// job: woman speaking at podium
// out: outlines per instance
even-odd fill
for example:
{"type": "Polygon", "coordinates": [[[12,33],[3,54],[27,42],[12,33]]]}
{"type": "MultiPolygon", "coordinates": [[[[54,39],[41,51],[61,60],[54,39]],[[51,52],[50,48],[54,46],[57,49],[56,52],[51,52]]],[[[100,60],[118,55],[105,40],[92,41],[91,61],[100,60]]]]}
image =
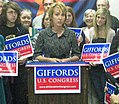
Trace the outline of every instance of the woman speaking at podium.
{"type": "MultiPolygon", "coordinates": [[[[67,13],[66,8],[64,4],[60,2],[58,2],[53,4],[52,4],[50,8],[49,7],[49,12],[50,26],[41,31],[40,32],[36,42],[34,53],[34,58],[40,61],[49,62],[67,62],[78,61],[80,56],[80,50],[79,50],[75,34],[72,30],[69,29],[65,26],[66,14],[67,13]]],[[[29,82],[29,104],[40,104],[38,103],[46,100],[44,99],[43,101],[43,96],[41,95],[35,95],[33,91],[33,78],[31,78],[31,76],[33,77],[33,72],[31,72],[28,79],[32,82],[29,82]]],[[[32,71],[34,70],[29,70],[32,71]]],[[[48,95],[47,96],[48,98],[48,95]]]]}
{"type": "Polygon", "coordinates": [[[75,34],[72,30],[68,29],[65,25],[66,15],[66,8],[64,4],[60,2],[56,3],[54,3],[49,10],[49,12],[50,26],[39,33],[38,40],[37,38],[35,49],[35,53],[34,55],[36,59],[40,61],[51,62],[64,62],[75,61],[79,60],[80,53],[79,50],[77,43],[75,34]]]}

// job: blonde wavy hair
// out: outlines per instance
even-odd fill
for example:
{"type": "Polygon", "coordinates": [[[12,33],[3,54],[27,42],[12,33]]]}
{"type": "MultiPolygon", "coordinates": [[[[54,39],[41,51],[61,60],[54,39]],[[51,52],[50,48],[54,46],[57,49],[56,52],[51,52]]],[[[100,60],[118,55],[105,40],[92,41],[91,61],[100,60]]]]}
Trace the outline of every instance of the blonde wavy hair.
{"type": "Polygon", "coordinates": [[[62,12],[63,14],[64,12],[65,18],[66,21],[66,16],[67,10],[65,4],[61,2],[55,2],[57,3],[53,3],[50,7],[48,11],[49,14],[50,26],[53,26],[53,18],[54,8],[56,7],[60,8],[60,9],[62,12]]]}
{"type": "Polygon", "coordinates": [[[99,29],[97,23],[96,19],[97,21],[97,17],[98,15],[105,16],[106,20],[105,27],[105,34],[106,32],[105,36],[107,37],[108,30],[111,28],[111,20],[110,11],[105,8],[101,8],[103,9],[98,9],[96,13],[95,14],[93,23],[94,27],[94,38],[98,38],[99,36],[99,29]]]}

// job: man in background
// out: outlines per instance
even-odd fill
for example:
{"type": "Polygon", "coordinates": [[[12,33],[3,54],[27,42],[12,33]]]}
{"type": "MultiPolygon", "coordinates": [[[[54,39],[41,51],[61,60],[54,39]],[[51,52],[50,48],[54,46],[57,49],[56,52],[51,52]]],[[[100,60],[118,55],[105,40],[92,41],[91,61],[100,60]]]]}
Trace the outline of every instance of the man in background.
{"type": "MultiPolygon", "coordinates": [[[[33,27],[37,27],[42,28],[42,21],[44,14],[44,13],[40,15],[35,17],[36,18],[34,18],[32,23],[33,27]]],[[[54,3],[55,2],[57,1],[55,0],[43,0],[42,3],[44,8],[44,12],[45,12],[49,9],[50,5],[54,3]]]]}
{"type": "MultiPolygon", "coordinates": [[[[97,0],[96,5],[97,9],[104,8],[109,9],[110,7],[109,1],[107,0],[97,0]]],[[[116,33],[117,29],[118,27],[119,29],[119,21],[116,17],[111,15],[111,27],[114,31],[115,30],[116,33]]]]}

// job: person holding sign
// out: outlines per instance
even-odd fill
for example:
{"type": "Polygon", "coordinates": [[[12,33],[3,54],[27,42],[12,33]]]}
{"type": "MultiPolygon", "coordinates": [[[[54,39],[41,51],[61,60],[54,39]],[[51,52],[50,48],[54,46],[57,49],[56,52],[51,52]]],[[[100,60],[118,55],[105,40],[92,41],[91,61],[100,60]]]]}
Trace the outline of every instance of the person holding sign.
{"type": "Polygon", "coordinates": [[[91,9],[87,9],[84,13],[83,21],[85,22],[86,26],[87,27],[82,27],[82,31],[83,31],[81,35],[79,36],[78,40],[78,44],[80,47],[82,51],[82,49],[84,44],[86,44],[90,43],[90,37],[89,37],[91,34],[91,32],[90,32],[93,28],[93,19],[95,14],[95,10],[91,9]]]}
{"type": "MultiPolygon", "coordinates": [[[[84,13],[83,21],[85,22],[86,26],[87,27],[82,27],[83,33],[84,31],[85,36],[86,40],[85,38],[86,42],[86,43],[90,43],[90,39],[89,35],[90,37],[90,32],[93,26],[93,21],[95,13],[95,10],[91,9],[87,9],[84,13]]],[[[83,38],[82,36],[81,38],[83,38]]]]}
{"type": "MultiPolygon", "coordinates": [[[[95,15],[94,20],[94,31],[93,33],[92,31],[93,35],[91,33],[91,39],[90,39],[92,43],[108,43],[112,42],[112,40],[115,34],[114,29],[113,31],[110,27],[110,13],[107,9],[103,8],[102,9],[98,9],[95,15]]],[[[104,104],[104,90],[106,81],[104,68],[102,64],[97,65],[93,65],[92,63],[91,69],[89,71],[91,80],[94,87],[95,92],[96,92],[99,103],[100,104],[104,104]]]]}
{"type": "MultiPolygon", "coordinates": [[[[110,50],[110,54],[115,54],[113,53],[119,52],[119,41],[118,43],[119,39],[119,32],[117,32],[112,41],[110,50]]],[[[119,77],[115,79],[117,80],[118,84],[119,82],[119,77]]]]}
{"type": "MultiPolygon", "coordinates": [[[[17,37],[28,33],[28,31],[21,25],[20,20],[20,11],[21,9],[17,3],[15,2],[10,1],[10,2],[5,3],[3,7],[1,16],[0,25],[0,34],[2,34],[3,35],[5,40],[17,37]]],[[[23,104],[28,101],[26,100],[27,96],[27,69],[24,64],[26,60],[26,59],[22,60],[19,60],[18,73],[19,73],[17,77],[10,77],[5,79],[5,92],[7,96],[6,95],[7,103],[10,104],[11,104],[13,99],[14,104],[15,103],[16,104],[23,104]],[[11,97],[11,93],[12,91],[12,95],[11,97]],[[11,89],[10,90],[10,91],[7,90],[11,89]],[[18,93],[19,91],[19,95],[18,93]]]]}
{"type": "MultiPolygon", "coordinates": [[[[4,81],[2,76],[0,76],[0,104],[6,104],[6,98],[4,86],[4,81]]],[[[4,38],[1,34],[0,37],[0,51],[4,50],[4,38]]]]}
{"type": "MultiPolygon", "coordinates": [[[[106,8],[108,11],[110,9],[110,5],[109,1],[111,0],[97,0],[96,3],[97,10],[102,8],[106,8]]],[[[119,22],[118,18],[112,15],[111,16],[111,27],[114,31],[115,29],[115,33],[119,27],[119,22]]]]}

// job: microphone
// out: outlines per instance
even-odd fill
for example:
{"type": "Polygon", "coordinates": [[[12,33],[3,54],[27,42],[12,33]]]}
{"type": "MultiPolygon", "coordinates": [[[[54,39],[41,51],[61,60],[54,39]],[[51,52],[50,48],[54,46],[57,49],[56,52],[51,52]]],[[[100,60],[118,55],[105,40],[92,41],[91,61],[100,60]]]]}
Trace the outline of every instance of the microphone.
{"type": "Polygon", "coordinates": [[[119,88],[119,85],[116,80],[109,72],[104,72],[107,74],[105,74],[107,79],[109,79],[112,84],[119,88]]]}

